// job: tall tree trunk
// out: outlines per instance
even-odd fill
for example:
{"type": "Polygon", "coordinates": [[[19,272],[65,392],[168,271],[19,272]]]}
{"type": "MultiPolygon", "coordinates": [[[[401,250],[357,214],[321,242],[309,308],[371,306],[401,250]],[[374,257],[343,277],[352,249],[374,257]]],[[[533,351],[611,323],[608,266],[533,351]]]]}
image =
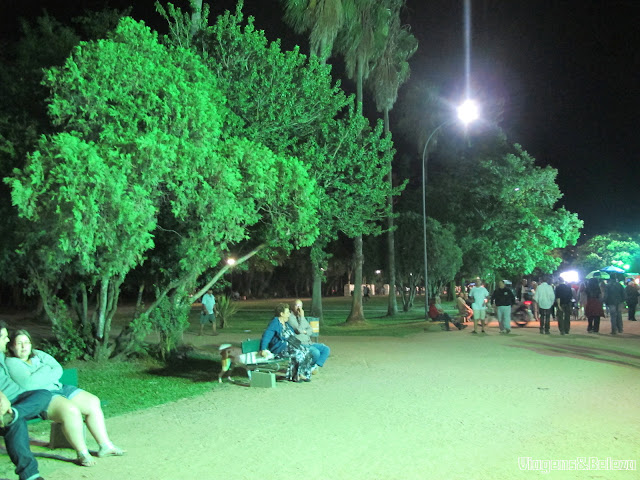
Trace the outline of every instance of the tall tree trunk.
{"type": "MultiPolygon", "coordinates": [[[[388,234],[387,232],[388,274],[389,287],[388,296],[388,305],[387,316],[394,316],[398,313],[397,301],[395,293],[396,276],[395,271],[395,241],[393,227],[394,227],[393,208],[393,195],[390,193],[387,198],[388,209],[389,213],[387,220],[388,234]]],[[[384,122],[385,134],[389,135],[390,131],[389,118],[389,109],[384,108],[384,122]]],[[[390,159],[389,166],[388,181],[391,189],[393,188],[392,165],[390,159]]]]}
{"type": "MultiPolygon", "coordinates": [[[[352,309],[346,321],[347,324],[351,324],[360,323],[366,321],[364,315],[362,298],[363,294],[362,290],[363,256],[363,239],[362,234],[355,237],[354,246],[354,261],[355,265],[354,285],[354,289],[352,301],[352,309]]],[[[357,71],[356,90],[357,112],[362,115],[363,109],[363,71],[364,67],[362,58],[360,57],[357,64],[357,71]]]]}
{"type": "Polygon", "coordinates": [[[354,244],[354,248],[355,252],[354,256],[355,264],[354,285],[354,289],[352,301],[352,309],[345,323],[348,324],[356,324],[366,321],[363,310],[363,294],[362,290],[363,268],[363,239],[362,235],[358,235],[355,239],[354,244]]]}
{"type": "Polygon", "coordinates": [[[313,279],[312,292],[311,316],[321,319],[323,314],[322,301],[322,282],[324,274],[323,273],[322,267],[326,264],[327,256],[324,251],[323,244],[317,241],[312,246],[309,253],[313,279]]]}
{"type": "Polygon", "coordinates": [[[313,274],[312,298],[311,311],[311,316],[321,319],[323,315],[322,300],[322,272],[319,272],[314,269],[313,274]]]}

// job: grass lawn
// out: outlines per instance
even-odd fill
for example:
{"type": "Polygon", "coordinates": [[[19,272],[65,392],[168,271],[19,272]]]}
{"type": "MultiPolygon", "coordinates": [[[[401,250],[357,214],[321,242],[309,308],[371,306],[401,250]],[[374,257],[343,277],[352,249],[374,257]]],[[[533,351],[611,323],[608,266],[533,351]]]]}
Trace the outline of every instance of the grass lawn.
{"type": "MultiPolygon", "coordinates": [[[[215,355],[195,354],[185,360],[172,362],[168,364],[152,359],[131,360],[126,362],[91,362],[73,361],[64,366],[78,368],[80,387],[99,396],[105,404],[105,415],[109,417],[162,404],[184,398],[195,396],[219,386],[211,377],[220,369],[219,357],[215,355]]],[[[323,299],[324,318],[321,327],[321,337],[332,336],[389,336],[400,337],[423,331],[425,327],[423,316],[423,297],[417,297],[418,305],[410,313],[401,312],[393,319],[386,317],[387,301],[386,297],[373,297],[365,304],[364,309],[367,320],[365,324],[349,327],[342,325],[350,312],[351,297],[333,297],[323,299]]],[[[252,338],[259,337],[273,315],[273,308],[280,302],[293,303],[294,299],[275,299],[271,300],[250,300],[238,302],[239,310],[224,330],[219,330],[222,338],[225,334],[246,334],[252,338]]],[[[191,316],[191,331],[198,331],[200,306],[194,306],[191,316]]],[[[125,312],[114,322],[120,324],[128,319],[125,312]]],[[[310,299],[304,299],[308,314],[310,310],[310,299]]],[[[440,326],[428,325],[433,328],[440,326]]]]}
{"type": "MultiPolygon", "coordinates": [[[[185,359],[165,363],[151,358],[135,359],[125,362],[96,362],[74,361],[66,363],[65,368],[78,368],[80,387],[100,397],[103,401],[105,416],[110,417],[198,395],[219,387],[213,375],[221,368],[218,355],[197,353],[185,359]]],[[[323,299],[323,321],[321,325],[321,336],[385,336],[402,337],[425,330],[423,297],[417,297],[413,312],[401,312],[393,319],[386,317],[387,296],[372,298],[364,304],[366,323],[355,326],[343,326],[351,308],[351,297],[332,297],[323,299]]],[[[220,331],[222,337],[226,334],[246,334],[252,338],[259,337],[273,315],[273,308],[280,302],[293,303],[294,298],[265,300],[248,300],[238,302],[239,310],[225,329],[220,331]]],[[[49,427],[48,421],[29,426],[35,438],[46,438],[49,427]]],[[[196,305],[192,310],[190,330],[195,332],[199,327],[200,306],[196,305]]],[[[123,308],[114,321],[114,325],[122,325],[130,319],[127,307],[123,308]]],[[[310,299],[304,298],[306,309],[310,313],[310,299]]],[[[444,305],[453,314],[453,303],[444,305]]],[[[439,329],[439,325],[427,324],[427,328],[439,329]]],[[[399,299],[399,309],[403,308],[399,299]]]]}

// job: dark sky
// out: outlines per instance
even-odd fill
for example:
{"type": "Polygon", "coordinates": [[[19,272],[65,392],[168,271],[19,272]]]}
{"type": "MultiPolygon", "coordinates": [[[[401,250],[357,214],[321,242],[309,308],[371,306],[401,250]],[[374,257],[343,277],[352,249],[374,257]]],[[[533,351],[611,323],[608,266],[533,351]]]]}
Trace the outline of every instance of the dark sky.
{"type": "MultiPolygon", "coordinates": [[[[473,0],[472,4],[471,91],[486,103],[504,102],[504,114],[500,124],[512,143],[520,143],[542,165],[551,165],[559,170],[558,182],[565,195],[561,203],[585,220],[585,232],[589,234],[616,230],[628,232],[640,231],[640,209],[635,198],[640,171],[640,2],[636,0],[473,0]]],[[[419,49],[411,61],[412,81],[426,79],[438,85],[443,93],[459,91],[464,79],[463,0],[408,0],[405,21],[419,40],[419,49]]],[[[77,0],[73,2],[54,0],[3,0],[0,8],[4,37],[16,31],[15,18],[19,15],[31,17],[45,5],[53,15],[75,15],[85,7],[134,5],[133,16],[157,28],[163,28],[164,23],[155,12],[152,0],[77,0]]],[[[306,52],[306,39],[291,34],[281,21],[282,9],[279,0],[246,0],[244,12],[255,16],[257,26],[265,30],[270,39],[281,37],[287,48],[298,42],[306,52]]],[[[212,3],[214,13],[235,6],[235,1],[221,0],[212,3]]],[[[185,6],[187,1],[175,0],[176,5],[185,6]]]]}

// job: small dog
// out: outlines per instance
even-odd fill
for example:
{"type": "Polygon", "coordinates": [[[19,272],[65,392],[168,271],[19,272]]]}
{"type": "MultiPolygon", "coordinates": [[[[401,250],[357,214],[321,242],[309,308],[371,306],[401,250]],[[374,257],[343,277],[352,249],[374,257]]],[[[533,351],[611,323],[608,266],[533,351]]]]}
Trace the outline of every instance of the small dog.
{"type": "Polygon", "coordinates": [[[221,369],[218,375],[218,382],[222,384],[222,378],[229,375],[231,371],[233,365],[242,365],[241,356],[242,352],[240,348],[227,343],[225,344],[221,344],[219,348],[221,359],[221,369]]]}

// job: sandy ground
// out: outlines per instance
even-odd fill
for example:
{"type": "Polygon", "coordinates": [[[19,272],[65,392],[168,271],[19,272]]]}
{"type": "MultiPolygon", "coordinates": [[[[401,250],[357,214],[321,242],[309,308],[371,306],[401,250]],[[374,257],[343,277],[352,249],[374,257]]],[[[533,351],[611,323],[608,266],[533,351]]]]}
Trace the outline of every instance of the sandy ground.
{"type": "MultiPolygon", "coordinates": [[[[128,452],[125,457],[100,459],[95,467],[85,468],[57,459],[40,458],[41,472],[46,479],[140,479],[311,480],[536,479],[639,479],[640,451],[639,415],[640,387],[640,322],[625,322],[625,335],[587,335],[585,322],[574,322],[570,336],[551,335],[542,337],[533,325],[502,336],[494,322],[486,335],[470,335],[469,330],[418,334],[407,338],[325,337],[333,352],[326,366],[309,384],[279,382],[274,389],[249,388],[231,384],[201,396],[134,413],[107,419],[111,437],[128,452]],[[569,460],[593,467],[589,470],[555,471],[523,470],[523,458],[530,458],[529,464],[538,467],[543,460],[569,460]],[[635,461],[635,471],[612,471],[607,459],[635,461]],[[616,350],[623,344],[639,353],[629,355],[616,350]],[[591,456],[603,462],[596,471],[591,456]]],[[[215,338],[190,336],[187,340],[205,345],[215,338]]],[[[51,454],[72,457],[71,450],[55,450],[51,454]]],[[[240,340],[220,335],[215,342],[240,340]]],[[[604,321],[601,332],[609,331],[604,321]]]]}

